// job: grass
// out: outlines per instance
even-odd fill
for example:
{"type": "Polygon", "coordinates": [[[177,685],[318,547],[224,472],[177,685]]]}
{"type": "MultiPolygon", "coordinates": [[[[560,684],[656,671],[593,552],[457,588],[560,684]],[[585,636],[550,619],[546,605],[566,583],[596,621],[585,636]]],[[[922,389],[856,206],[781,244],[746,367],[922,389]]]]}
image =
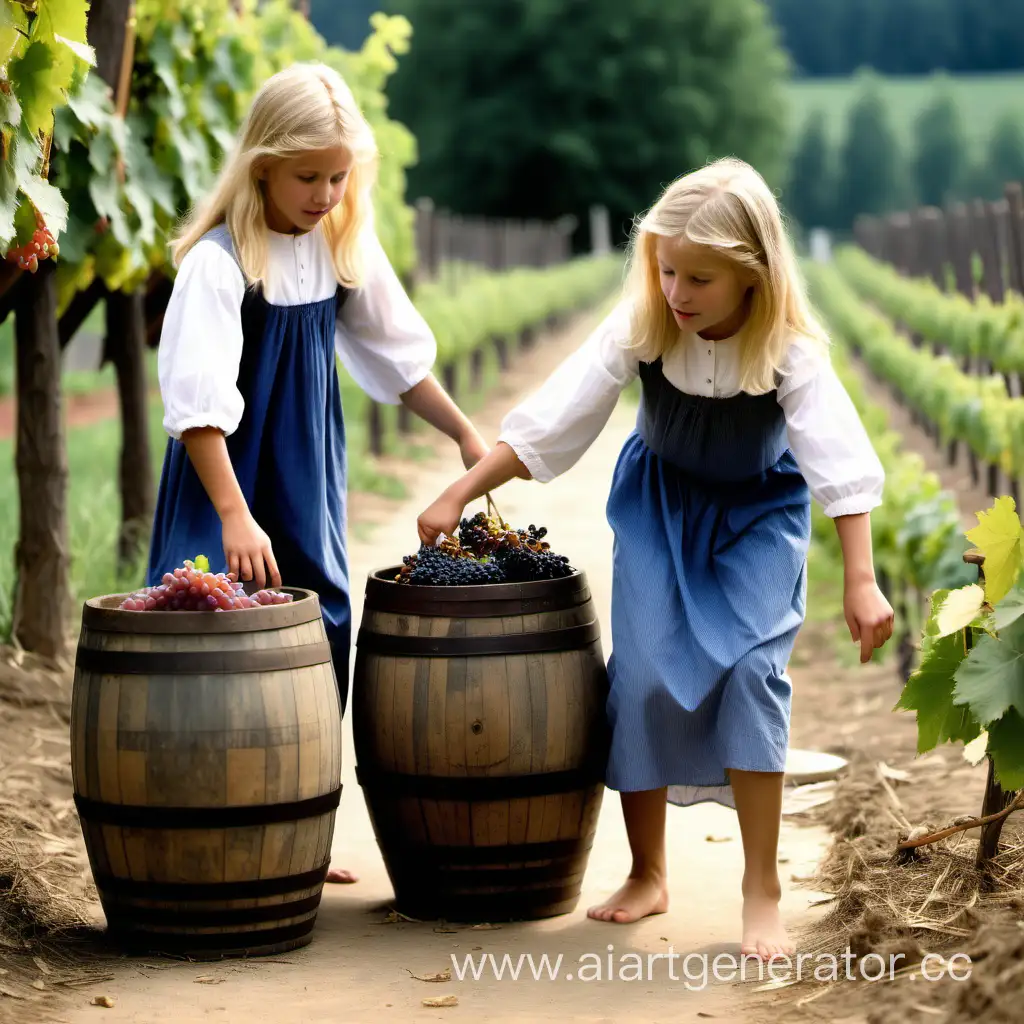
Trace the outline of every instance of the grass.
{"type": "MultiPolygon", "coordinates": [[[[1024,73],[1002,73],[998,74],[968,74],[948,76],[948,81],[959,106],[964,129],[972,152],[980,152],[987,143],[993,125],[1005,111],[1014,111],[1024,123],[1024,73]]],[[[847,109],[859,94],[861,85],[855,76],[846,76],[841,78],[800,80],[792,82],[788,88],[791,116],[791,139],[798,140],[804,120],[815,108],[824,111],[827,117],[827,127],[834,141],[839,142],[845,134],[847,109]]],[[[931,101],[937,91],[938,79],[933,76],[907,76],[903,77],[880,77],[879,82],[895,131],[901,136],[910,137],[916,115],[931,101]]]]}

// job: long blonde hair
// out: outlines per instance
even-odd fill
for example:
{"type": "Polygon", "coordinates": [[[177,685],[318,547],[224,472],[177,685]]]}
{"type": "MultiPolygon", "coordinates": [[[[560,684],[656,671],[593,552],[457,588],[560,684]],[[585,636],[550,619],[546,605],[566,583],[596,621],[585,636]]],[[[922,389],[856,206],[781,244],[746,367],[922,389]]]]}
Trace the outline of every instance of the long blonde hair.
{"type": "Polygon", "coordinates": [[[650,209],[637,220],[629,243],[625,290],[630,301],[632,324],[630,348],[636,348],[645,362],[657,359],[678,337],[680,332],[661,289],[656,251],[657,237],[682,238],[711,249],[756,275],[750,313],[741,335],[739,389],[756,395],[773,389],[788,346],[796,334],[826,348],[827,334],[810,309],[795,255],[774,196],[761,175],[745,161],[726,157],[672,181],[650,209]]]}
{"type": "Polygon", "coordinates": [[[363,268],[358,238],[372,215],[371,191],[377,175],[378,151],[373,132],[358,107],[349,87],[334,69],[319,63],[296,63],[270,77],[255,96],[239,132],[238,139],[209,195],[194,207],[171,246],[175,266],[207,231],[224,222],[230,233],[241,266],[250,284],[263,284],[267,272],[268,244],[260,173],[270,162],[318,149],[343,146],[353,159],[344,199],[322,220],[324,234],[332,253],[338,282],[351,288],[361,284],[363,268]]]}

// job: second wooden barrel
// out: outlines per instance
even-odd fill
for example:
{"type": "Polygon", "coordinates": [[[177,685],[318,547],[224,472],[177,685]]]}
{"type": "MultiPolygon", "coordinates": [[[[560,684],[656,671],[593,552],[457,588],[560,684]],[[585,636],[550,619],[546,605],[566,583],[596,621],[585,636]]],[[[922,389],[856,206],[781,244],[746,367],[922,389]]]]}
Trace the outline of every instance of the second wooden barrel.
{"type": "Polygon", "coordinates": [[[400,911],[414,917],[476,922],[547,917],[571,911],[577,904],[600,809],[609,738],[605,710],[608,682],[595,609],[583,572],[555,581],[470,587],[424,587],[394,583],[397,568],[387,568],[368,577],[355,666],[352,700],[357,773],[400,911]]]}
{"type": "Polygon", "coordinates": [[[111,937],[134,951],[171,952],[199,959],[283,952],[310,942],[329,860],[340,787],[342,749],[340,704],[330,650],[315,593],[284,587],[295,596],[292,603],[218,613],[170,611],[136,612],[118,610],[123,594],[86,602],[73,684],[71,742],[74,794],[90,863],[111,937]]]}

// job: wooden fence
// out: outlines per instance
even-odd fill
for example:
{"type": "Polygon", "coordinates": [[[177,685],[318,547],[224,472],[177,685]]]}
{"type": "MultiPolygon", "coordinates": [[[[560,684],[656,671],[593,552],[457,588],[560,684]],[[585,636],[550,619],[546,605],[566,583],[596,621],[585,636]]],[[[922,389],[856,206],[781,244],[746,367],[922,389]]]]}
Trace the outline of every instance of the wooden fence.
{"type": "Polygon", "coordinates": [[[861,217],[855,223],[854,232],[857,243],[875,257],[889,262],[907,276],[929,277],[945,291],[950,285],[972,300],[981,290],[995,302],[1002,302],[1008,288],[1024,295],[1024,191],[1020,182],[1006,184],[1003,198],[996,201],[977,200],[949,204],[946,208],[924,207],[883,217],[861,217]]]}

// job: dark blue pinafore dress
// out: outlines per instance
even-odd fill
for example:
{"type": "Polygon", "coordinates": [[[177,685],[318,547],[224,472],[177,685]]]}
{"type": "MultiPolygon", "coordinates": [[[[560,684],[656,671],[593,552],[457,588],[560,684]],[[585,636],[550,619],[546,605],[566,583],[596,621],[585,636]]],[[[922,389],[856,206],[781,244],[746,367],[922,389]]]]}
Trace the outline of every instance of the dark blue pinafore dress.
{"type": "MultiPolygon", "coordinates": [[[[347,702],[351,623],[350,589],[346,544],[346,454],[344,425],[335,358],[335,321],[349,291],[341,285],[333,296],[314,302],[285,306],[269,304],[253,287],[246,290],[241,309],[243,343],[237,385],[245,404],[239,428],[226,438],[228,452],[240,486],[251,513],[270,539],[284,585],[310,589],[318,594],[332,654],[343,713],[347,702]]],[[[157,585],[163,574],[202,553],[208,557],[212,572],[227,572],[220,520],[180,441],[169,437],[162,468],[147,570],[147,585],[157,585]]],[[[204,235],[235,256],[227,227],[221,225],[204,235]]]]}
{"type": "Polygon", "coordinates": [[[716,398],[685,394],[665,379],[660,361],[640,365],[642,397],[636,425],[619,455],[607,506],[608,520],[614,532],[611,679],[608,710],[612,728],[612,745],[606,780],[611,789],[635,791],[668,787],[668,800],[679,805],[711,800],[734,807],[727,769],[783,772],[788,744],[791,684],[785,669],[805,612],[806,560],[810,537],[810,494],[789,446],[785,418],[775,393],[716,398]]]}

